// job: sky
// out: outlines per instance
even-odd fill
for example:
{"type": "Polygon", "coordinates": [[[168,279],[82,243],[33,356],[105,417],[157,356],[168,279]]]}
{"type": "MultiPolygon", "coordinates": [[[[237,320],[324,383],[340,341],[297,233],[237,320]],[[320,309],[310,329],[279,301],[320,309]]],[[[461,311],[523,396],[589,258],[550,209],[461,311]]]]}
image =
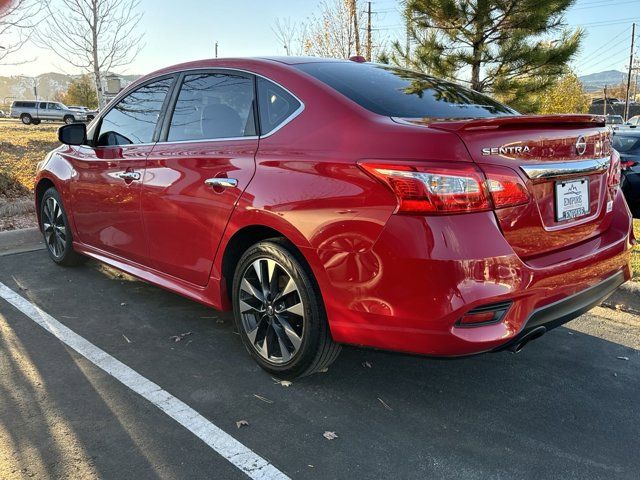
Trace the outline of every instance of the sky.
{"type": "MultiPolygon", "coordinates": [[[[217,40],[220,57],[279,55],[286,53],[276,40],[271,28],[276,18],[290,17],[294,21],[303,21],[316,11],[321,0],[141,0],[140,8],[145,13],[138,27],[145,35],[145,46],[133,63],[118,73],[127,74],[143,74],[172,64],[214,56],[214,45],[217,40]]],[[[565,17],[570,27],[581,27],[587,32],[581,51],[573,64],[574,70],[580,75],[612,69],[625,70],[628,63],[632,21],[640,22],[640,0],[578,0],[565,17]]],[[[79,73],[50,52],[29,45],[13,57],[13,61],[31,60],[24,64],[0,66],[0,76],[17,75],[33,76],[47,72],[79,73]]],[[[404,36],[399,0],[372,0],[373,26],[380,39],[388,41],[404,36]]],[[[636,38],[640,41],[640,26],[636,38]]]]}

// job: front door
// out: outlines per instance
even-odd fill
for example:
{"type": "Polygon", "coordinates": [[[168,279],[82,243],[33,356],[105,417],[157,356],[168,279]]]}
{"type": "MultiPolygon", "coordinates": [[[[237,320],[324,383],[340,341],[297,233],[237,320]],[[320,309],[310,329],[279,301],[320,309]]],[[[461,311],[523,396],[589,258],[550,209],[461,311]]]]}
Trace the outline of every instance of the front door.
{"type": "Polygon", "coordinates": [[[169,108],[161,140],[155,146],[148,158],[142,193],[143,219],[149,239],[149,254],[154,267],[163,272],[193,284],[204,286],[208,281],[215,253],[234,205],[252,177],[255,169],[255,155],[258,145],[255,123],[255,109],[253,77],[242,73],[212,71],[182,74],[179,93],[174,101],[175,108],[169,108]]]}
{"type": "Polygon", "coordinates": [[[165,100],[174,78],[168,77],[145,84],[126,96],[111,108],[101,120],[95,132],[91,132],[93,146],[81,146],[70,160],[75,171],[70,184],[75,224],[79,241],[85,244],[138,263],[148,264],[148,249],[140,209],[141,184],[144,175],[146,158],[152,149],[157,133],[156,129],[165,100]]]}

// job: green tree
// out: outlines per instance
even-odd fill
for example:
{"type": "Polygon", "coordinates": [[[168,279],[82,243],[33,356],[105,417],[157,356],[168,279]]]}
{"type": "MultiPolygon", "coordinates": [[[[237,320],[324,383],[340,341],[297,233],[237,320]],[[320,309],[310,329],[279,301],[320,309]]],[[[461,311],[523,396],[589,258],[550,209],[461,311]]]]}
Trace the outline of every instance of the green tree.
{"type": "Polygon", "coordinates": [[[63,96],[62,102],[68,105],[81,105],[92,109],[97,108],[98,104],[95,86],[94,85],[89,75],[85,74],[79,78],[71,82],[67,91],[63,96]]]}
{"type": "Polygon", "coordinates": [[[565,27],[563,14],[577,0],[406,0],[405,14],[412,46],[409,51],[398,42],[394,42],[390,60],[399,65],[407,66],[441,77],[454,79],[469,78],[471,88],[477,91],[491,93],[519,110],[528,111],[536,110],[536,95],[548,89],[558,76],[566,73],[568,63],[578,51],[583,34],[580,29],[572,31],[565,27]]]}
{"type": "Polygon", "coordinates": [[[539,113],[548,114],[575,113],[587,113],[591,102],[589,97],[585,92],[582,85],[575,74],[571,72],[559,78],[553,86],[541,96],[539,113]]]}

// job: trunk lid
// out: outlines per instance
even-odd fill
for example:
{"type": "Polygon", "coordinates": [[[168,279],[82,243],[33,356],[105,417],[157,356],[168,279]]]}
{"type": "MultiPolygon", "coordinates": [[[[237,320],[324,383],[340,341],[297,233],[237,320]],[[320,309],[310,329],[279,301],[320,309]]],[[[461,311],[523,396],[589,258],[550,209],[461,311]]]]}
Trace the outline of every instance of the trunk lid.
{"type": "Polygon", "coordinates": [[[554,115],[550,116],[523,116],[490,118],[465,121],[449,121],[430,123],[430,127],[454,132],[463,140],[473,160],[483,169],[493,166],[509,168],[523,180],[532,199],[527,204],[495,210],[500,227],[506,238],[518,255],[525,259],[533,258],[586,241],[606,231],[611,221],[612,195],[608,187],[609,168],[611,155],[610,134],[602,117],[586,115],[554,115]]]}

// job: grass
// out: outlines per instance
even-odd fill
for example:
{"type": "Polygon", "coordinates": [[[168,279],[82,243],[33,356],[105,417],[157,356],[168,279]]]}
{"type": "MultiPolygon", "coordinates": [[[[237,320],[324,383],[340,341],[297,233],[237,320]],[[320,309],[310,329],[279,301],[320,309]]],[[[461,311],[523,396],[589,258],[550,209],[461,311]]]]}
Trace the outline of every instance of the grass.
{"type": "Polygon", "coordinates": [[[13,199],[28,195],[32,191],[36,167],[38,162],[42,161],[47,153],[59,145],[57,138],[57,130],[61,124],[24,125],[16,120],[0,119],[0,197],[7,199],[13,199]]]}

